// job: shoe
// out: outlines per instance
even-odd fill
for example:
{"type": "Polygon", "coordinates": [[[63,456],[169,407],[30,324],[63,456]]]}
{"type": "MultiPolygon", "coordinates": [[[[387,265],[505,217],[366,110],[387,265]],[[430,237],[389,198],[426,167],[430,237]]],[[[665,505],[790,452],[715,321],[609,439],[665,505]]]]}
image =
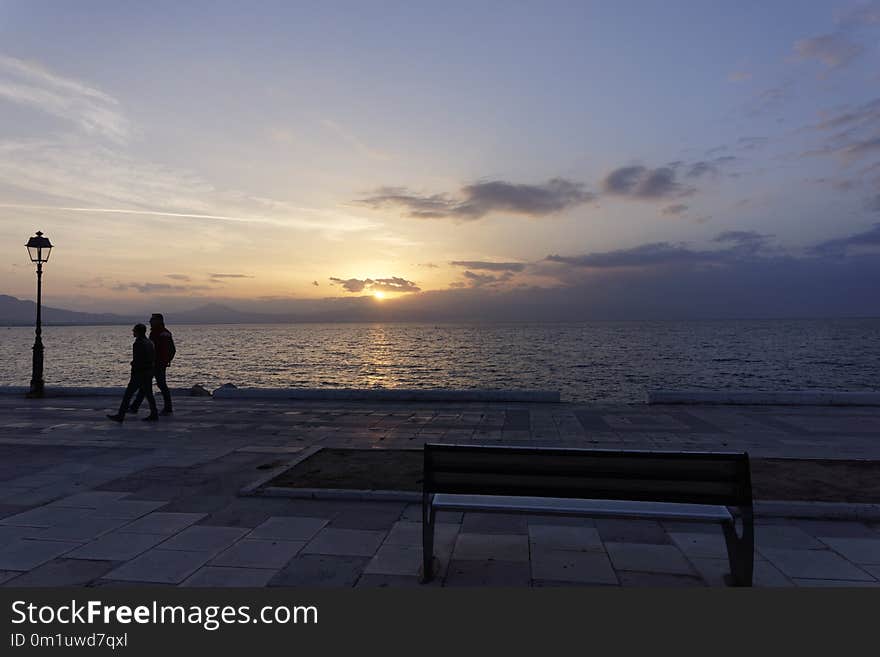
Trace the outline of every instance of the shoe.
{"type": "Polygon", "coordinates": [[[159,413],[164,416],[168,416],[173,415],[173,410],[169,409],[164,409],[159,413]]]}
{"type": "Polygon", "coordinates": [[[120,414],[107,414],[106,417],[111,420],[121,423],[122,423],[124,419],[124,415],[120,414]]]}
{"type": "Polygon", "coordinates": [[[158,415],[156,414],[151,414],[146,417],[141,420],[151,422],[158,421],[158,415]]]}
{"type": "Polygon", "coordinates": [[[137,407],[131,406],[127,409],[127,411],[128,413],[137,414],[139,409],[137,407]]]}

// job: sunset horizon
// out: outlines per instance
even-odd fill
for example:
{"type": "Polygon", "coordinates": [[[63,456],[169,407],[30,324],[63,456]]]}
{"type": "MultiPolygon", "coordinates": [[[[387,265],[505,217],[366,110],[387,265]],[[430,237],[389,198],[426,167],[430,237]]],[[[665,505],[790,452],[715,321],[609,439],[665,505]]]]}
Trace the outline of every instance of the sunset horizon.
{"type": "Polygon", "coordinates": [[[459,5],[469,28],[450,30],[453,11],[401,6],[384,17],[353,4],[332,7],[262,3],[256,11],[196,3],[132,6],[8,2],[0,4],[0,252],[4,266],[0,293],[32,299],[34,277],[21,245],[39,228],[57,245],[46,271],[46,303],[75,311],[129,313],[159,307],[174,311],[217,302],[252,312],[293,312],[300,307],[365,301],[402,312],[454,318],[462,302],[486,307],[485,319],[501,318],[494,306],[533,304],[550,317],[682,317],[674,296],[686,295],[694,316],[712,316],[719,296],[727,296],[725,316],[762,316],[775,306],[768,298],[792,300],[778,311],[799,316],[877,315],[870,281],[880,278],[880,99],[870,91],[877,78],[879,15],[877,3],[751,3],[725,13],[694,2],[663,9],[640,4],[640,21],[602,5],[555,3],[538,12],[528,5],[459,5]],[[206,12],[214,17],[209,31],[196,28],[206,12]],[[47,40],[65,22],[78,27],[47,40]]]}

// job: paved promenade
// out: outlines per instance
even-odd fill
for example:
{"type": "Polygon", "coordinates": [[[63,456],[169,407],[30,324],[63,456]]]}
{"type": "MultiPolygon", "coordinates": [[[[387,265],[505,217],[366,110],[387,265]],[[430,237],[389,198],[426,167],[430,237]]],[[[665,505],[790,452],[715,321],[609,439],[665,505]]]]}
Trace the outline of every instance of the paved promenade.
{"type": "MultiPolygon", "coordinates": [[[[146,424],[132,416],[121,426],[103,418],[119,400],[99,397],[34,400],[0,396],[0,582],[7,586],[85,585],[90,586],[171,585],[198,586],[417,586],[421,554],[420,506],[398,502],[336,501],[240,497],[237,491],[261,477],[269,467],[310,446],[395,448],[420,446],[425,441],[625,448],[748,450],[755,457],[880,459],[880,408],[639,406],[603,406],[575,404],[272,402],[177,398],[175,416],[146,424]]],[[[461,513],[440,515],[436,543],[441,566],[435,585],[550,586],[556,585],[719,586],[728,567],[723,538],[713,527],[691,523],[572,519],[461,513]]],[[[880,522],[758,518],[755,584],[761,586],[880,586],[880,522]]]]}

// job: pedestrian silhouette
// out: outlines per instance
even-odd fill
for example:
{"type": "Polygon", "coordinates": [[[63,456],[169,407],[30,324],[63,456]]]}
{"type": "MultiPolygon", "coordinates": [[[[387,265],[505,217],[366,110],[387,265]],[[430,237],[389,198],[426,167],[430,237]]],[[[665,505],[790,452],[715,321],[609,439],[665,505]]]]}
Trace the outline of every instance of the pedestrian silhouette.
{"type": "Polygon", "coordinates": [[[151,412],[145,421],[156,421],[158,417],[157,408],[151,385],[154,372],[155,360],[155,349],[153,344],[146,336],[146,325],[138,323],[133,327],[132,332],[135,339],[132,348],[131,374],[118,413],[114,415],[106,415],[109,419],[119,422],[123,421],[130,401],[136,390],[140,391],[147,399],[151,412]]]}
{"type": "MultiPolygon", "coordinates": [[[[156,354],[154,373],[156,383],[163,397],[164,406],[161,415],[171,415],[173,411],[171,395],[167,384],[166,371],[176,353],[176,349],[171,332],[165,327],[163,314],[155,313],[150,317],[150,330],[149,339],[153,343],[156,354]]],[[[145,394],[139,390],[128,411],[132,413],[137,413],[145,394]]]]}

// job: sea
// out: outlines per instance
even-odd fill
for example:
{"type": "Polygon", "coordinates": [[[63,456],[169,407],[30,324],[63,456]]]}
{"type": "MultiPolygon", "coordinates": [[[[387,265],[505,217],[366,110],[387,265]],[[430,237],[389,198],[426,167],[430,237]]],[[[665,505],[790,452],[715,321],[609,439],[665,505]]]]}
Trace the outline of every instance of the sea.
{"type": "MultiPolygon", "coordinates": [[[[563,401],[642,402],[651,389],[788,391],[793,390],[880,391],[880,319],[837,319],[829,320],[609,321],[569,323],[472,323],[450,324],[406,323],[310,323],[277,325],[170,325],[178,351],[167,377],[172,387],[203,386],[210,390],[228,382],[240,387],[523,389],[560,390],[563,401]]],[[[120,386],[127,383],[132,340],[129,326],[44,326],[45,378],[47,386],[120,386]]],[[[31,374],[33,327],[0,327],[0,385],[28,385],[31,374]]]]}

